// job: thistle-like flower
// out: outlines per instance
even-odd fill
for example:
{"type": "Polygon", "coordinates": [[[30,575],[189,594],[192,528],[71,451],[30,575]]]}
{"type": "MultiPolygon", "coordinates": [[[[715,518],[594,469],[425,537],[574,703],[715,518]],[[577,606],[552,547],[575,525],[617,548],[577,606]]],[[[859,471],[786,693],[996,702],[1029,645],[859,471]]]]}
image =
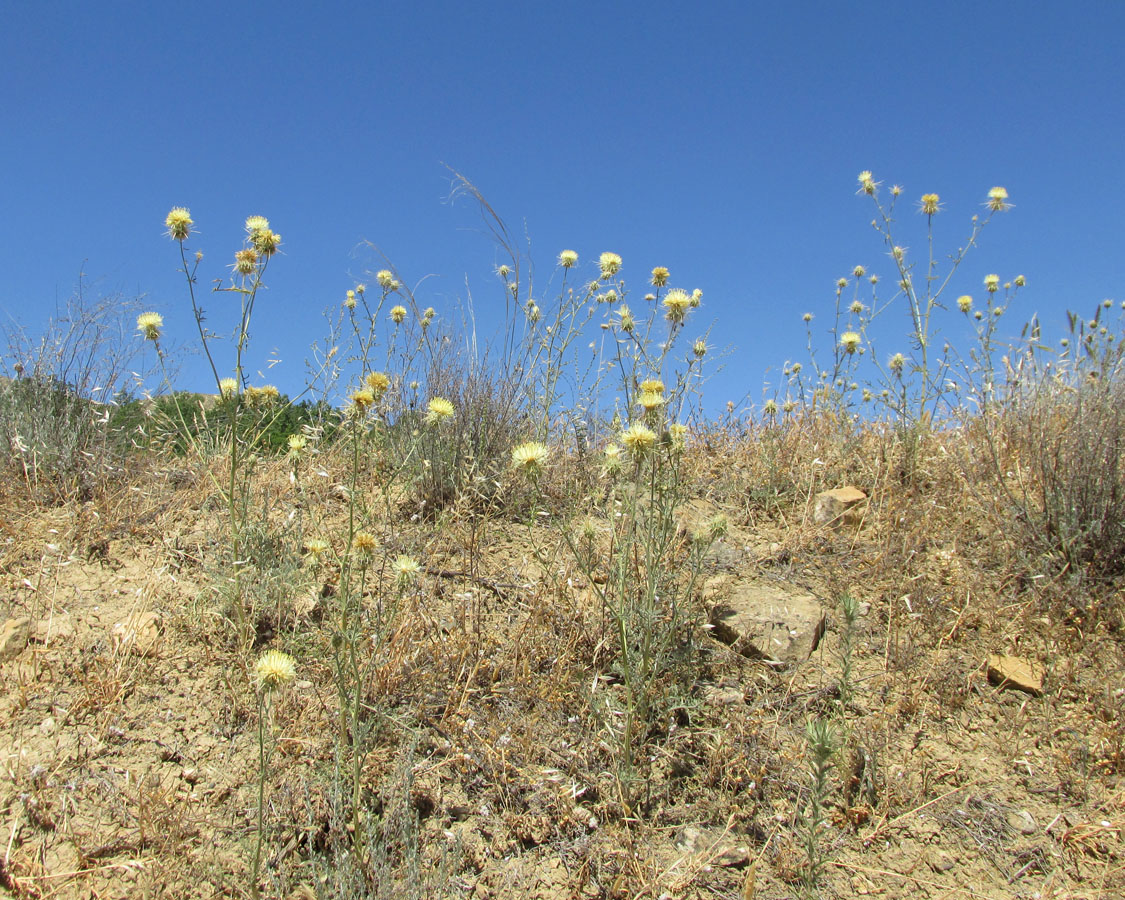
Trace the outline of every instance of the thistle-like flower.
{"type": "Polygon", "coordinates": [[[295,678],[296,670],[295,663],[292,657],[280,650],[269,650],[261,655],[255,665],[255,676],[260,690],[268,693],[290,682],[295,678]]]}
{"type": "Polygon", "coordinates": [[[375,277],[379,285],[385,290],[390,290],[394,284],[395,280],[392,271],[384,269],[377,272],[375,277]]]}
{"type": "Polygon", "coordinates": [[[654,391],[643,391],[639,396],[637,402],[647,413],[652,413],[659,409],[665,403],[665,399],[661,393],[654,391]]]}
{"type": "Polygon", "coordinates": [[[635,327],[635,320],[631,311],[627,305],[622,305],[618,311],[620,319],[620,326],[622,330],[627,333],[631,333],[635,327]]]}
{"type": "Polygon", "coordinates": [[[365,531],[359,531],[355,533],[353,540],[353,547],[356,553],[365,559],[370,559],[374,554],[377,547],[377,540],[373,535],[365,531]]]}
{"type": "Polygon", "coordinates": [[[281,236],[267,227],[263,229],[253,232],[250,237],[250,241],[254,249],[263,257],[270,257],[276,253],[282,241],[281,236]]]}
{"type": "Polygon", "coordinates": [[[138,315],[136,322],[137,330],[141,332],[144,338],[155,342],[159,340],[160,336],[160,331],[163,325],[163,320],[161,315],[155,312],[145,312],[138,315]]]}
{"type": "Polygon", "coordinates": [[[355,309],[357,304],[356,295],[355,290],[347,290],[344,305],[349,310],[355,309]]]}
{"type": "Polygon", "coordinates": [[[414,584],[421,569],[420,564],[413,558],[407,555],[400,555],[394,561],[391,566],[395,574],[397,583],[400,589],[404,589],[414,584]]]}
{"type": "Polygon", "coordinates": [[[388,389],[390,385],[390,380],[388,376],[382,372],[371,372],[365,377],[364,382],[369,390],[371,391],[375,400],[380,399],[388,389]]]}
{"type": "Polygon", "coordinates": [[[986,289],[989,293],[994,293],[999,289],[1000,279],[998,275],[994,274],[985,275],[984,282],[986,289]]]}
{"type": "Polygon", "coordinates": [[[847,331],[842,334],[840,338],[840,344],[847,354],[854,354],[860,345],[861,340],[861,336],[857,333],[853,331],[847,331]]]}
{"type": "Polygon", "coordinates": [[[313,538],[305,542],[305,550],[308,555],[318,560],[331,549],[328,542],[322,539],[313,538]]]}
{"type": "Polygon", "coordinates": [[[767,400],[763,406],[763,414],[770,418],[776,417],[778,410],[778,406],[775,400],[771,398],[772,399],[767,400]]]}
{"type": "Polygon", "coordinates": [[[238,274],[245,276],[252,274],[258,262],[258,256],[257,251],[251,248],[247,248],[235,252],[235,261],[233,265],[233,270],[238,274]]]}
{"type": "Polygon", "coordinates": [[[538,476],[544,467],[549,455],[549,450],[544,444],[532,441],[523,443],[515,447],[512,452],[512,462],[514,467],[531,477],[538,476]]]}
{"type": "Polygon", "coordinates": [[[288,436],[287,442],[290,453],[294,456],[298,456],[307,446],[307,439],[304,434],[295,433],[288,436]]]}
{"type": "Polygon", "coordinates": [[[428,402],[428,410],[425,418],[426,424],[439,424],[451,419],[455,412],[453,404],[447,399],[439,397],[435,397],[428,402]]]}
{"type": "Polygon", "coordinates": [[[695,341],[693,345],[693,354],[697,359],[701,359],[706,355],[708,348],[704,339],[700,338],[695,341]]]}
{"type": "Polygon", "coordinates": [[[620,439],[633,457],[637,458],[642,457],[656,445],[656,434],[648,427],[640,423],[635,423],[620,434],[620,439]]]}
{"type": "Polygon", "coordinates": [[[600,255],[599,262],[602,280],[607,280],[618,274],[623,264],[621,256],[615,253],[609,252],[605,252],[600,255]]]}
{"type": "Polygon", "coordinates": [[[963,295],[958,297],[956,302],[959,309],[962,313],[967,314],[971,311],[973,301],[971,295],[963,295]]]}
{"type": "Polygon", "coordinates": [[[683,323],[688,308],[692,306],[692,298],[686,291],[679,289],[672,289],[664,298],[662,303],[666,311],[666,318],[673,323],[683,323]]]}
{"type": "Polygon", "coordinates": [[[405,319],[407,315],[407,311],[406,308],[400,305],[395,305],[390,312],[390,318],[396,325],[401,324],[405,319]]]}
{"type": "Polygon", "coordinates": [[[189,237],[193,223],[188,208],[174,207],[168,214],[165,220],[168,235],[174,240],[182,242],[189,237]]]}
{"type": "Polygon", "coordinates": [[[558,257],[558,262],[561,267],[568,269],[577,264],[578,260],[578,253],[572,250],[563,250],[558,257]]]}
{"type": "Polygon", "coordinates": [[[1004,187],[997,186],[990,189],[988,193],[988,199],[987,206],[992,212],[1005,211],[1011,207],[1007,202],[1008,198],[1008,193],[1004,187]]]}
{"type": "Polygon", "coordinates": [[[667,285],[670,274],[669,270],[665,267],[656,267],[652,270],[651,277],[651,282],[654,287],[663,287],[667,285]]]}
{"type": "Polygon", "coordinates": [[[234,378],[227,378],[220,379],[219,386],[220,397],[225,400],[230,399],[237,395],[238,391],[238,381],[234,378]]]}
{"type": "Polygon", "coordinates": [[[858,179],[860,186],[860,193],[864,193],[870,195],[875,195],[877,188],[877,182],[874,181],[871,171],[865,170],[859,174],[858,179]]]}
{"type": "Polygon", "coordinates": [[[268,230],[270,226],[267,218],[259,215],[251,215],[245,221],[245,229],[248,235],[252,235],[259,231],[268,230]]]}
{"type": "Polygon", "coordinates": [[[356,415],[362,416],[371,406],[375,401],[374,392],[368,388],[363,388],[352,393],[349,398],[352,408],[356,415]]]}
{"type": "Polygon", "coordinates": [[[905,356],[901,353],[895,353],[890,359],[888,363],[889,370],[897,376],[901,376],[906,362],[905,356]]]}
{"type": "Polygon", "coordinates": [[[866,273],[865,267],[861,265],[857,265],[853,271],[853,276],[857,279],[864,277],[866,273]]]}
{"type": "Polygon", "coordinates": [[[931,216],[937,214],[940,210],[940,198],[938,194],[934,193],[927,193],[922,196],[919,205],[920,211],[927,216],[931,216]]]}

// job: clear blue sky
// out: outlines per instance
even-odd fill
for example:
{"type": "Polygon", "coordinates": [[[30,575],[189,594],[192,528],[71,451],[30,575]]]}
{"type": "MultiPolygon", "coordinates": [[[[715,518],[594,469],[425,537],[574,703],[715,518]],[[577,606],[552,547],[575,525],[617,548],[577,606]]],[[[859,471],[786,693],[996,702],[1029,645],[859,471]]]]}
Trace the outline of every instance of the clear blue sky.
{"type": "MultiPolygon", "coordinates": [[[[560,249],[575,249],[589,267],[604,249],[622,254],[626,279],[639,293],[652,266],[668,266],[674,285],[705,291],[689,334],[715,324],[710,343],[734,350],[709,388],[711,403],[757,399],[785,360],[804,358],[804,311],[828,327],[835,279],[861,264],[890,278],[893,273],[855,180],[861,169],[905,188],[904,244],[921,248],[924,220],[912,207],[923,192],[941,194],[938,247],[956,248],[992,185],[1005,185],[1016,207],[987,229],[980,250],[966,262],[964,291],[977,291],[985,273],[1028,278],[1009,330],[1035,311],[1060,332],[1066,307],[1089,311],[1105,296],[1125,300],[1125,68],[1121,55],[1125,5],[1119,2],[767,3],[288,3],[6,2],[0,41],[0,307],[33,327],[86,271],[102,291],[144,292],[172,338],[190,344],[192,326],[174,244],[161,234],[171,206],[189,206],[199,232],[188,245],[205,251],[201,281],[224,274],[248,214],[265,214],[285,241],[259,308],[250,369],[260,368],[274,348],[285,362],[268,376],[285,391],[300,383],[310,340],[324,332],[321,312],[383,263],[360,243],[374,241],[411,283],[429,274],[418,299],[448,315],[471,289],[481,327],[503,309],[502,289],[491,269],[499,260],[469,203],[448,204],[448,164],[472,179],[514,230],[527,230],[538,283],[545,283],[560,249]]],[[[198,357],[185,365],[182,387],[214,390],[198,357]]],[[[204,296],[214,328],[231,326],[223,297],[204,296]]]]}

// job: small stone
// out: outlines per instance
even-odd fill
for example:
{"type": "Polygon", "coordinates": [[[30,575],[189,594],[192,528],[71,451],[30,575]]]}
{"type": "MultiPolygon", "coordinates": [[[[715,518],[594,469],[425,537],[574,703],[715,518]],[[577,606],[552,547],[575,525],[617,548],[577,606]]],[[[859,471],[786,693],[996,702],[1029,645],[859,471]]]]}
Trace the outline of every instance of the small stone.
{"type": "Polygon", "coordinates": [[[735,867],[744,866],[749,863],[749,847],[738,843],[722,831],[691,825],[684,828],[675,842],[675,846],[682,852],[690,854],[711,865],[723,867],[735,867]]]}
{"type": "Polygon", "coordinates": [[[47,736],[54,734],[57,729],[57,725],[56,721],[53,717],[49,716],[39,724],[38,729],[42,735],[47,736]]]}
{"type": "Polygon", "coordinates": [[[821,492],[817,495],[814,510],[814,521],[819,525],[831,524],[835,527],[858,524],[860,520],[860,504],[868,498],[862,490],[849,486],[821,492]]]}
{"type": "Polygon", "coordinates": [[[7,619],[0,628],[0,662],[5,662],[18,656],[27,645],[31,631],[31,623],[29,618],[25,617],[7,619]]]}
{"type": "Polygon", "coordinates": [[[1014,830],[1024,835],[1033,835],[1038,829],[1037,823],[1030,813],[1025,810],[1010,810],[1006,817],[1008,825],[1014,830]]]}
{"type": "Polygon", "coordinates": [[[1011,688],[1023,691],[1037,697],[1042,695],[1043,685],[1043,667],[1039,664],[1023,658],[998,654],[990,654],[987,661],[987,675],[989,682],[1002,688],[1011,688]]]}
{"type": "Polygon", "coordinates": [[[131,652],[140,656],[151,657],[156,655],[160,644],[163,627],[162,617],[154,611],[147,611],[132,616],[124,622],[116,623],[111,630],[115,650],[131,652]]]}

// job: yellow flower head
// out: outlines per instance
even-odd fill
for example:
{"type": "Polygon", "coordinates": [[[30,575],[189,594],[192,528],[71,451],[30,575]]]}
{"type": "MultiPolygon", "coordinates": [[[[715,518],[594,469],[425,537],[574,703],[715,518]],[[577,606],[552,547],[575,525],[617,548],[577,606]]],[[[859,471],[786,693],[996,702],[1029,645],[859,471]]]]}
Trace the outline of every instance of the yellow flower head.
{"type": "Polygon", "coordinates": [[[776,401],[771,398],[764,403],[763,412],[765,416],[772,418],[776,416],[778,412],[778,407],[776,401]]]}
{"type": "Polygon", "coordinates": [[[365,531],[359,531],[354,535],[353,542],[353,546],[356,552],[362,556],[369,559],[373,556],[377,546],[377,540],[373,535],[365,531]]]}
{"type": "Polygon", "coordinates": [[[270,692],[290,682],[295,678],[296,670],[294,660],[287,654],[278,650],[269,650],[262,654],[255,665],[255,676],[259,687],[262,691],[270,692]]]}
{"type": "Polygon", "coordinates": [[[692,291],[690,302],[690,306],[693,308],[698,308],[701,304],[703,293],[701,289],[697,288],[692,291]]]}
{"type": "Polygon", "coordinates": [[[842,277],[836,280],[836,285],[839,291],[845,288],[848,284],[848,280],[842,277]]]}
{"type": "Polygon", "coordinates": [[[957,305],[960,311],[965,314],[969,313],[972,307],[973,298],[969,295],[963,295],[957,298],[957,305]]]}
{"type": "Polygon", "coordinates": [[[855,353],[860,344],[861,338],[859,334],[853,331],[843,332],[840,338],[840,344],[847,353],[851,354],[855,353]]]}
{"type": "Polygon", "coordinates": [[[864,170],[859,174],[858,179],[860,186],[860,192],[872,195],[876,194],[877,184],[873,179],[872,173],[868,170],[864,170]]]}
{"type": "Polygon", "coordinates": [[[563,250],[558,257],[558,262],[561,267],[569,269],[578,263],[578,254],[572,250],[563,250]]]}
{"type": "Polygon", "coordinates": [[[686,291],[679,289],[673,289],[664,297],[662,304],[666,310],[666,316],[669,321],[675,323],[683,322],[687,310],[692,304],[692,297],[686,291]]]}
{"type": "Polygon", "coordinates": [[[855,315],[859,315],[863,312],[865,308],[862,302],[858,300],[856,300],[851,303],[849,308],[851,313],[855,315]]]}
{"type": "Polygon", "coordinates": [[[276,402],[280,396],[278,389],[272,385],[264,385],[260,386],[251,386],[246,389],[245,396],[247,402],[251,407],[264,406],[272,402],[276,402]]]}
{"type": "Polygon", "coordinates": [[[425,420],[427,424],[439,424],[451,419],[455,412],[453,404],[447,399],[439,397],[435,397],[429,401],[427,414],[425,420]]]}
{"type": "Polygon", "coordinates": [[[1025,286],[1026,282],[1025,276],[1021,275],[1015,276],[1014,283],[1017,287],[1021,287],[1025,286]]]}
{"type": "Polygon", "coordinates": [[[388,376],[381,372],[371,372],[365,378],[365,383],[375,399],[380,399],[390,386],[390,380],[388,376]]]}
{"type": "Polygon", "coordinates": [[[657,379],[648,379],[641,382],[639,386],[642,392],[650,392],[658,394],[662,394],[665,389],[663,382],[657,379]]]}
{"type": "Polygon", "coordinates": [[[219,381],[220,396],[224,399],[229,399],[235,396],[238,391],[238,381],[234,378],[224,378],[219,381]]]}
{"type": "Polygon", "coordinates": [[[322,539],[311,539],[305,542],[305,549],[307,553],[315,559],[319,559],[330,550],[330,546],[328,542],[322,539]]]}
{"type": "Polygon", "coordinates": [[[906,361],[905,356],[901,353],[895,353],[889,361],[888,366],[892,372],[897,376],[902,374],[906,361]]]}
{"type": "Polygon", "coordinates": [[[267,218],[259,215],[251,215],[245,221],[245,230],[251,236],[257,232],[264,231],[269,229],[269,222],[267,218]]]}
{"type": "Polygon", "coordinates": [[[865,267],[861,265],[857,265],[853,271],[853,276],[858,279],[863,277],[866,273],[865,267]]]}
{"type": "Polygon", "coordinates": [[[693,353],[697,359],[701,359],[706,355],[708,348],[704,339],[700,338],[695,341],[693,345],[693,353]]]}
{"type": "Polygon", "coordinates": [[[673,451],[681,452],[685,449],[688,430],[687,426],[681,423],[674,423],[668,426],[668,432],[671,440],[673,451]]]}
{"type": "Polygon", "coordinates": [[[253,247],[261,256],[269,257],[276,253],[282,241],[281,236],[268,228],[252,232],[250,240],[253,247]]]}
{"type": "Polygon", "coordinates": [[[302,434],[296,433],[288,436],[287,442],[289,449],[295,456],[307,447],[307,438],[302,434]]]}
{"type": "Polygon", "coordinates": [[[395,305],[390,312],[390,318],[396,325],[402,323],[408,314],[406,308],[400,305],[395,305]]]}
{"type": "Polygon", "coordinates": [[[599,262],[602,280],[607,280],[619,273],[623,263],[621,256],[615,253],[609,252],[605,252],[600,255],[599,262]]]}
{"type": "Polygon", "coordinates": [[[165,221],[168,235],[173,239],[182,242],[189,237],[193,222],[188,209],[181,207],[174,207],[168,214],[165,221]]]}
{"type": "Polygon", "coordinates": [[[994,293],[998,290],[1000,282],[999,276],[995,274],[990,274],[985,277],[984,282],[986,289],[989,293],[994,293]]]}
{"type": "Polygon", "coordinates": [[[640,423],[634,423],[619,436],[621,440],[632,456],[638,458],[644,455],[656,445],[656,435],[651,429],[640,423]]]}
{"type": "Polygon", "coordinates": [[[633,331],[635,327],[635,319],[627,305],[622,305],[618,311],[620,318],[620,326],[623,332],[629,333],[633,331]]]}
{"type": "Polygon", "coordinates": [[[512,452],[512,458],[513,466],[531,476],[536,476],[542,471],[549,454],[549,450],[544,444],[537,442],[525,442],[515,447],[512,452]]]}
{"type": "Polygon", "coordinates": [[[235,262],[233,265],[234,271],[241,275],[246,276],[252,274],[258,261],[258,255],[257,251],[251,248],[247,248],[235,252],[235,262]]]}
{"type": "Polygon", "coordinates": [[[1005,188],[997,186],[990,189],[988,193],[988,201],[987,206],[992,211],[1004,211],[1010,208],[1010,204],[1007,203],[1008,197],[1008,193],[1005,188]]]}
{"type": "Polygon", "coordinates": [[[419,563],[414,559],[407,555],[401,555],[396,558],[392,564],[392,569],[396,576],[396,580],[401,588],[409,587],[416,579],[421,568],[419,563]]]}
{"type": "Polygon", "coordinates": [[[938,194],[934,193],[928,193],[923,195],[920,201],[920,211],[924,214],[930,216],[934,215],[940,211],[940,198],[938,194]]]}
{"type": "Polygon", "coordinates": [[[375,277],[379,285],[386,290],[390,290],[395,282],[394,276],[390,270],[383,269],[377,272],[375,277]]]}
{"type": "Polygon", "coordinates": [[[660,408],[665,402],[662,394],[654,391],[644,391],[639,396],[637,402],[646,412],[652,412],[660,408]]]}
{"type": "Polygon", "coordinates": [[[667,285],[670,274],[669,270],[665,267],[656,267],[652,270],[651,279],[652,285],[656,287],[663,287],[667,285]]]}
{"type": "Polygon", "coordinates": [[[360,415],[366,412],[375,401],[374,393],[370,389],[365,388],[352,392],[349,398],[355,412],[360,415]]]}
{"type": "Polygon", "coordinates": [[[161,315],[155,312],[145,312],[138,315],[136,322],[138,331],[141,332],[146,340],[158,341],[160,336],[160,330],[163,325],[163,320],[161,315]]]}

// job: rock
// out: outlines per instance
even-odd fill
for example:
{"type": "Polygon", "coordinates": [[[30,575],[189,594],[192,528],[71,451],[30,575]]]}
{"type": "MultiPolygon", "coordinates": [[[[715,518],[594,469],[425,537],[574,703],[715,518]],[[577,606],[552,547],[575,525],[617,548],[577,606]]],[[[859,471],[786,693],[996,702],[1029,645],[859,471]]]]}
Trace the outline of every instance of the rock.
{"type": "Polygon", "coordinates": [[[1014,830],[1024,835],[1030,835],[1035,834],[1038,829],[1037,823],[1030,813],[1025,810],[1009,810],[1006,816],[1007,823],[1014,830]]]}
{"type": "Polygon", "coordinates": [[[990,654],[987,661],[987,675],[989,682],[1002,688],[1012,688],[1023,691],[1037,697],[1041,696],[1043,687],[1043,667],[1039,664],[1023,658],[998,654],[990,654]]]}
{"type": "Polygon", "coordinates": [[[822,492],[817,495],[814,510],[814,521],[820,525],[831,524],[836,527],[843,525],[856,525],[860,522],[862,509],[861,504],[867,499],[867,495],[857,488],[849,486],[822,492]]]}
{"type": "Polygon", "coordinates": [[[163,628],[162,619],[158,613],[150,611],[133,614],[123,623],[116,623],[111,630],[115,650],[131,652],[140,656],[151,657],[156,655],[160,645],[163,628]]]}
{"type": "Polygon", "coordinates": [[[674,844],[680,851],[699,858],[702,863],[725,867],[735,867],[747,865],[749,861],[749,846],[739,844],[728,834],[722,831],[692,825],[684,827],[674,844]]]}
{"type": "Polygon", "coordinates": [[[762,582],[734,583],[730,593],[712,607],[709,618],[716,638],[732,646],[745,656],[783,663],[799,663],[807,659],[817,647],[825,629],[826,613],[821,601],[815,596],[792,585],[762,582]]]}
{"type": "Polygon", "coordinates": [[[704,702],[711,706],[735,706],[741,704],[745,701],[745,692],[741,687],[721,684],[704,685],[703,692],[704,702]]]}
{"type": "Polygon", "coordinates": [[[0,662],[5,662],[18,656],[27,645],[31,631],[31,621],[28,617],[8,618],[0,628],[0,662]]]}
{"type": "Polygon", "coordinates": [[[75,634],[75,623],[68,612],[37,620],[32,627],[31,638],[38,642],[47,645],[72,638],[75,634]]]}

